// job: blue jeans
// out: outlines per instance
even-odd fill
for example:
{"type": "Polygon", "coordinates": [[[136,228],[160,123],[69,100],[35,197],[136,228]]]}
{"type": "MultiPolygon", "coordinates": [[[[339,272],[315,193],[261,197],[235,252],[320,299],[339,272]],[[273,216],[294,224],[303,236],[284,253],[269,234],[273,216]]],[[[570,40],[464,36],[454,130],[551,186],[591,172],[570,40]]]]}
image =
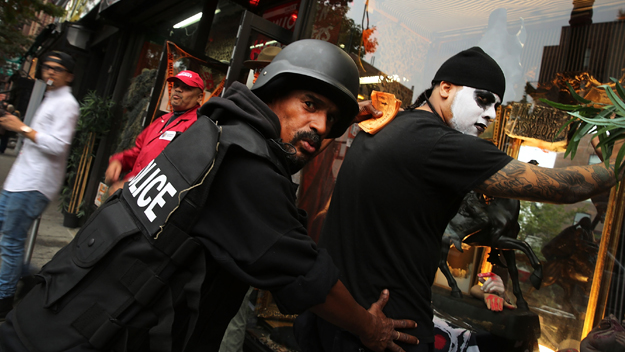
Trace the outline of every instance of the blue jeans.
{"type": "Polygon", "coordinates": [[[14,296],[17,284],[23,272],[23,260],[25,248],[25,242],[28,230],[36,218],[42,214],[49,202],[48,198],[38,191],[14,192],[3,190],[0,194],[0,253],[1,257],[0,272],[0,299],[14,296]]]}

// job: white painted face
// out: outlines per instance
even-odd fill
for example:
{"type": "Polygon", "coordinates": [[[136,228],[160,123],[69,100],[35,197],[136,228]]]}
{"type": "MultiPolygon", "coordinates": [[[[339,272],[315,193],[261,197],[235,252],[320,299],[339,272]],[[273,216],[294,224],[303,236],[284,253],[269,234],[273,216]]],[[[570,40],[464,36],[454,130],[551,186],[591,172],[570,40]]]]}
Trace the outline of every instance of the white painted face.
{"type": "Polygon", "coordinates": [[[465,134],[477,136],[485,130],[489,123],[493,121],[496,117],[496,111],[495,106],[501,102],[500,98],[495,94],[489,91],[463,86],[455,95],[454,99],[451,106],[452,117],[451,121],[451,127],[465,134]]]}

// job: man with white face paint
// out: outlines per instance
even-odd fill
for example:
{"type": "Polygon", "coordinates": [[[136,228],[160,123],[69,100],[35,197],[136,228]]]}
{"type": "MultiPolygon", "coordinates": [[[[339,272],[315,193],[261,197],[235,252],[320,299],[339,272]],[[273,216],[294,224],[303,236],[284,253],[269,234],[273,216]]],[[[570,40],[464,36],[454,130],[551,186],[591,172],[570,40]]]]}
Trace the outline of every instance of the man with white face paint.
{"type": "MultiPolygon", "coordinates": [[[[361,305],[374,300],[381,288],[389,287],[393,293],[384,311],[390,317],[408,318],[417,322],[417,327],[408,331],[419,338],[420,344],[415,346],[398,344],[407,351],[432,351],[434,342],[431,299],[431,290],[439,260],[442,235],[447,224],[456,213],[465,194],[471,190],[491,196],[557,203],[572,203],[583,200],[608,189],[615,184],[614,172],[601,164],[557,169],[547,169],[512,159],[491,143],[477,137],[496,117],[495,111],[505,92],[505,77],[498,64],[479,47],[473,47],[448,59],[435,74],[431,88],[425,91],[407,111],[401,112],[374,136],[363,132],[357,135],[341,167],[319,244],[327,249],[340,271],[341,280],[361,305]]],[[[304,315],[299,317],[297,325],[314,326],[318,339],[327,352],[345,340],[358,341],[344,332],[314,317],[304,315]]]]}
{"type": "Polygon", "coordinates": [[[501,102],[498,96],[486,90],[480,90],[469,87],[461,87],[452,103],[451,109],[452,113],[451,123],[451,127],[460,132],[471,135],[477,136],[483,132],[496,114],[496,106],[501,102]]]}

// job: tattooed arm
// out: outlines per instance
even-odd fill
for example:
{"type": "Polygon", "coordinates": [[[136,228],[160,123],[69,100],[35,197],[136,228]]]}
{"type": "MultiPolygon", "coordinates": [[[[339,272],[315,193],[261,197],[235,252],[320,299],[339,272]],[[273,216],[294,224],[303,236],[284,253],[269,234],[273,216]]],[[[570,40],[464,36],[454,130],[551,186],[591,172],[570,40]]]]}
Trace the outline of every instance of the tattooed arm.
{"type": "Polygon", "coordinates": [[[583,166],[572,166],[564,168],[543,168],[516,160],[512,161],[477,187],[475,191],[490,196],[551,203],[573,203],[587,199],[593,196],[604,192],[616,184],[613,168],[608,169],[602,164],[583,166]]]}

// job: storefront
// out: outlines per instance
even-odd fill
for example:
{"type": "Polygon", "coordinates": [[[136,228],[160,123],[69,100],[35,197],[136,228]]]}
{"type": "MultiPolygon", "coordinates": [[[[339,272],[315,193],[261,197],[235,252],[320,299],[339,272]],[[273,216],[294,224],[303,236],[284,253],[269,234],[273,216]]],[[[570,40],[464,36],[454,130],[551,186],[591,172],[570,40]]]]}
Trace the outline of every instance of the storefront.
{"type": "MultiPolygon", "coordinates": [[[[394,93],[407,107],[429,84],[436,70],[443,61],[458,51],[477,45],[496,59],[505,72],[507,84],[499,119],[484,136],[514,157],[526,162],[535,160],[543,167],[561,167],[571,165],[588,165],[599,161],[587,138],[580,142],[575,158],[563,157],[567,138],[559,138],[560,143],[553,143],[553,135],[566,120],[555,128],[532,124],[532,115],[522,111],[523,104],[537,102],[542,98],[567,103],[574,103],[565,85],[569,82],[582,96],[614,77],[623,82],[625,63],[625,47],[622,42],[625,26],[623,5],[615,1],[563,1],[546,3],[536,1],[475,3],[471,2],[354,1],[350,2],[319,2],[314,6],[311,37],[331,41],[351,53],[361,70],[361,99],[368,99],[372,89],[394,93]],[[339,21],[332,18],[337,15],[343,18],[339,21]]],[[[579,349],[581,340],[606,316],[613,313],[619,321],[623,319],[623,280],[622,191],[614,192],[572,205],[558,205],[521,202],[519,239],[528,243],[542,264],[543,278],[539,291],[532,287],[530,277],[534,270],[525,254],[519,251],[516,255],[523,295],[537,319],[528,319],[515,333],[493,330],[494,336],[516,339],[521,330],[527,340],[535,339],[541,351],[579,349]]],[[[303,170],[300,189],[300,205],[308,211],[310,235],[317,240],[332,192],[333,183],[352,139],[359,130],[355,126],[303,170]]],[[[490,269],[486,250],[466,248],[464,255],[452,248],[448,262],[466,297],[470,286],[476,283],[476,274],[490,269]]],[[[435,285],[434,307],[449,318],[454,312],[444,311],[450,300],[438,295],[448,295],[447,280],[439,273],[435,285]]],[[[259,315],[266,321],[276,322],[289,319],[278,315],[267,302],[259,308],[259,315]]],[[[485,328],[465,318],[466,328],[480,331],[485,328]]],[[[549,112],[550,121],[563,118],[555,112],[549,112]]]]}
{"type": "MultiPolygon", "coordinates": [[[[377,85],[361,84],[362,99],[367,99],[372,89],[395,93],[404,107],[411,104],[417,95],[429,87],[433,75],[442,62],[455,53],[472,46],[479,46],[496,59],[506,75],[507,85],[498,119],[483,136],[520,161],[536,160],[542,168],[592,164],[599,161],[587,138],[581,141],[574,159],[564,156],[566,137],[553,138],[568,119],[555,111],[543,112],[542,122],[536,122],[537,110],[532,113],[522,109],[542,98],[563,103],[575,103],[567,89],[567,82],[581,95],[598,102],[603,99],[594,95],[599,84],[614,84],[609,78],[625,81],[625,7],[619,1],[497,1],[485,2],[463,1],[361,1],[344,3],[337,10],[326,2],[317,8],[317,16],[340,13],[352,27],[343,26],[334,34],[335,27],[313,27],[313,38],[327,38],[352,53],[361,68],[361,82],[379,75],[377,85]],[[354,31],[361,43],[353,47],[354,31]],[[556,125],[549,127],[545,121],[556,125]]],[[[530,276],[534,271],[527,256],[520,251],[515,251],[523,296],[537,318],[534,324],[531,319],[516,328],[529,336],[534,334],[541,351],[579,349],[581,340],[605,317],[613,313],[619,322],[624,319],[623,294],[623,193],[622,189],[575,204],[561,205],[521,202],[518,239],[527,242],[542,263],[543,277],[539,291],[532,287],[530,276]],[[526,326],[539,323],[539,332],[526,326]]],[[[301,205],[309,212],[311,237],[317,238],[335,178],[357,128],[353,128],[303,171],[300,197],[301,205]]],[[[476,283],[476,274],[490,270],[491,264],[486,261],[488,250],[467,247],[462,254],[453,247],[447,259],[452,273],[466,297],[470,287],[476,283]]],[[[439,270],[434,289],[434,309],[443,316],[463,317],[460,305],[451,309],[447,281],[439,270]]],[[[485,327],[464,314],[465,328],[479,330],[485,327]]],[[[494,335],[516,338],[506,332],[492,328],[494,335]]],[[[502,323],[495,317],[490,324],[502,323]]]]}
{"type": "MultiPolygon", "coordinates": [[[[265,46],[284,46],[297,39],[312,38],[329,41],[352,55],[361,73],[360,99],[367,100],[373,90],[393,93],[407,107],[429,84],[439,65],[456,52],[479,45],[497,61],[506,75],[507,85],[497,120],[483,136],[520,161],[536,160],[542,168],[599,163],[588,140],[581,141],[575,158],[565,157],[566,137],[553,144],[553,129],[531,123],[532,114],[522,108],[543,98],[562,103],[572,103],[566,82],[582,96],[596,92],[597,86],[625,78],[625,6],[618,0],[503,1],[413,0],[280,0],[135,1],[125,0],[81,1],[68,2],[68,20],[75,22],[88,37],[85,47],[79,50],[83,58],[83,76],[75,88],[84,93],[90,88],[119,102],[112,130],[99,144],[83,198],[94,199],[111,153],[128,147],[142,128],[167,109],[168,88],[164,79],[185,67],[200,71],[206,82],[206,99],[219,93],[235,81],[247,82],[252,72],[243,66],[245,60],[254,60],[265,46]]],[[[523,252],[516,255],[523,295],[539,328],[524,339],[536,341],[541,351],[579,349],[580,342],[608,313],[624,319],[623,293],[625,289],[623,241],[624,194],[623,189],[567,206],[521,202],[518,239],[527,242],[543,264],[543,280],[539,290],[534,289],[529,278],[534,270],[523,252]],[[567,243],[565,254],[554,256],[550,248],[562,248],[567,243]]],[[[337,173],[359,127],[353,126],[301,172],[300,204],[309,214],[310,237],[317,240],[337,173]]],[[[466,249],[463,254],[452,248],[448,258],[452,273],[466,297],[478,273],[490,270],[486,249],[466,249]]],[[[288,326],[293,318],[280,315],[262,291],[253,317],[270,328],[288,326]]],[[[447,295],[447,282],[440,272],[435,283],[436,295],[447,295]]],[[[268,339],[251,330],[247,338],[266,347],[268,339]]],[[[466,322],[465,328],[481,330],[486,328],[466,322]]]]}

